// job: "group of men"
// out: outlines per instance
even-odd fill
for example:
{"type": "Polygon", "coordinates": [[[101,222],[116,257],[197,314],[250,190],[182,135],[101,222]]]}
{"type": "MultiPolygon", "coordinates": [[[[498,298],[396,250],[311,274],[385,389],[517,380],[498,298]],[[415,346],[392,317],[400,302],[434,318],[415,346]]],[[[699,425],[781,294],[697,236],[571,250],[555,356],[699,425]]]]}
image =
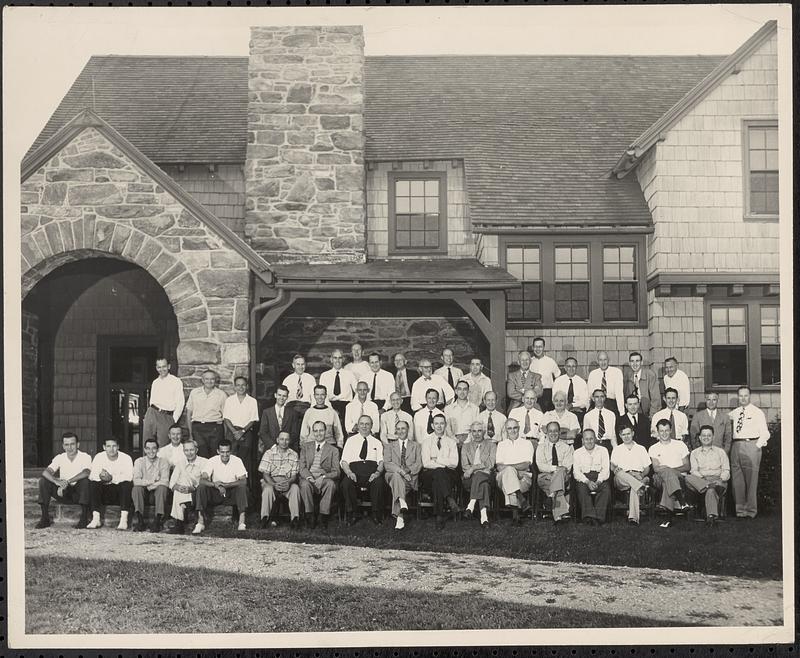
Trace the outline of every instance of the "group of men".
{"type": "Polygon", "coordinates": [[[570,496],[575,495],[578,515],[588,524],[603,524],[614,488],[628,493],[628,521],[638,526],[642,497],[653,488],[665,513],[687,508],[689,491],[703,498],[707,523],[713,525],[719,514],[719,499],[732,479],[737,517],[755,518],[759,461],[770,434],[762,411],[750,403],[750,390],[745,385],[738,390],[739,407],[728,413],[719,410],[717,393],[706,393],[706,407],[689,420],[684,411],[690,404],[689,380],[672,357],[665,361],[663,391],[654,372],[642,367],[642,354],[631,352],[626,370],[610,366],[607,352],[597,353],[598,367],[583,381],[572,356],[565,360],[564,371],[545,352],[545,339],[535,338],[530,352],[524,349],[507,380],[508,415],[497,409],[498,397],[479,357],[471,359],[467,374],[456,366],[452,349],[443,350],[438,370],[429,359],[420,359],[417,372],[408,367],[404,354],[393,355],[393,366],[383,370],[381,356],[373,352],[364,360],[361,345],[353,345],[349,364],[338,348],[330,356],[331,367],[316,379],[305,371],[305,357],[294,355],[291,372],[275,390],[275,403],[260,416],[245,377],[236,377],[232,396],[218,389],[216,373],[208,369],[185,403],[181,380],[169,373],[169,361],[159,358],[144,424],[144,454],[134,464],[111,437],[94,459],[79,450],[75,434],[64,433],[62,453],[45,469],[40,480],[41,528],[50,525],[49,506],[51,498],[82,505],[78,527],[98,528],[102,504],[120,504],[119,529],[127,529],[131,510],[133,530],[145,529],[144,510],[152,502],[156,511],[149,530],[161,531],[168,512],[175,522],[168,532],[185,533],[187,517],[194,518],[193,534],[203,533],[211,506],[231,504],[240,531],[246,529],[249,482],[257,436],[261,528],[277,526],[277,501],[287,501],[291,525],[327,526],[337,491],[341,492],[347,525],[356,523],[360,496],[369,498],[374,523],[382,523],[385,497],[388,493],[396,530],[404,529],[412,496],[429,495],[438,527],[443,527],[446,512],[479,519],[485,529],[495,487],[518,524],[530,505],[527,495],[535,479],[557,524],[571,518],[570,496]],[[185,407],[188,436],[178,423],[185,407]],[[462,511],[457,500],[461,488],[468,502],[462,511]]]}

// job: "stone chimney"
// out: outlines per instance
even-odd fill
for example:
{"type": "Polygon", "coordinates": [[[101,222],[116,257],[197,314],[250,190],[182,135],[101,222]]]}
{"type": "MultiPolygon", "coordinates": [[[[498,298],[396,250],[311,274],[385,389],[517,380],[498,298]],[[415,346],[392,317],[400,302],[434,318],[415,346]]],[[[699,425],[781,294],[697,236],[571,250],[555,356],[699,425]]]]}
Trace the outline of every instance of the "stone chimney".
{"type": "Polygon", "coordinates": [[[362,26],[278,26],[251,28],[249,67],[248,138],[246,165],[246,201],[245,232],[252,246],[270,262],[363,262],[365,258],[365,191],[363,113],[364,38],[362,26]]]}

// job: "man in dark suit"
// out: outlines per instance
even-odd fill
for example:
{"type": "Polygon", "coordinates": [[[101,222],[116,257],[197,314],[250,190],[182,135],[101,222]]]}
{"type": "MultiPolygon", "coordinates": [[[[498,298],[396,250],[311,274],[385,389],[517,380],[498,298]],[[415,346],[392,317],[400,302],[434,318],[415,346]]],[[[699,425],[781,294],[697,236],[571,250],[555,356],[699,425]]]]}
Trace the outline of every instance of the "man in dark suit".
{"type": "Polygon", "coordinates": [[[419,378],[419,372],[413,369],[407,368],[407,361],[403,353],[396,353],[393,358],[394,365],[387,367],[387,371],[395,378],[395,389],[397,393],[401,395],[402,399],[401,409],[412,415],[411,402],[411,391],[415,381],[419,378]]]}
{"type": "Polygon", "coordinates": [[[391,491],[392,501],[392,514],[396,519],[395,529],[400,530],[404,529],[408,508],[406,498],[411,491],[417,491],[419,474],[422,469],[421,450],[419,443],[408,438],[410,427],[407,421],[401,420],[396,425],[396,439],[387,442],[384,452],[385,479],[391,491]]]}
{"type": "Polygon", "coordinates": [[[327,527],[331,509],[331,504],[337,488],[337,481],[340,475],[339,456],[338,450],[331,444],[326,441],[326,424],[322,421],[316,421],[312,427],[311,435],[313,440],[302,445],[299,457],[299,475],[298,482],[307,525],[312,528],[316,527],[314,498],[316,494],[320,497],[319,512],[319,521],[323,528],[327,527]]]}
{"type": "Polygon", "coordinates": [[[280,432],[288,432],[290,436],[289,448],[299,453],[299,441],[301,421],[291,406],[286,404],[289,396],[288,388],[280,384],[275,390],[275,405],[266,408],[262,414],[259,432],[259,456],[265,451],[275,445],[277,437],[280,432]]]}
{"type": "MultiPolygon", "coordinates": [[[[623,387],[626,400],[632,394],[637,395],[640,401],[639,408],[649,419],[661,409],[661,396],[657,374],[651,370],[642,367],[642,355],[638,352],[632,352],[629,356],[629,367],[623,368],[623,387]]],[[[637,435],[634,440],[639,442],[637,435]]]]}
{"type": "Polygon", "coordinates": [[[623,427],[630,427],[633,432],[635,442],[647,449],[657,441],[651,437],[650,425],[650,421],[646,414],[641,411],[639,399],[635,393],[627,393],[625,401],[626,412],[617,420],[616,430],[619,437],[623,427]]]}
{"type": "Polygon", "coordinates": [[[701,428],[706,424],[714,428],[713,445],[722,448],[729,456],[732,442],[732,426],[728,413],[718,409],[718,393],[708,391],[705,396],[706,408],[697,412],[692,419],[690,427],[690,449],[694,449],[700,446],[699,436],[701,428]]]}

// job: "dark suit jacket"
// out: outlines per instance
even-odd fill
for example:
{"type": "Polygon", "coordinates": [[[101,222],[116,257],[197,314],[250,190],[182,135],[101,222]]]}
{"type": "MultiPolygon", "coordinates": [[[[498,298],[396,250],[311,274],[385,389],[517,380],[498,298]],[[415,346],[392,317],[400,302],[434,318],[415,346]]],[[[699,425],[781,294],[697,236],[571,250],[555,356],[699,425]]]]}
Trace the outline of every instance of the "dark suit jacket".
{"type": "MultiPolygon", "coordinates": [[[[326,442],[322,445],[321,454],[320,466],[331,479],[338,479],[340,475],[339,452],[333,445],[326,442]]],[[[305,479],[309,477],[313,477],[310,470],[315,458],[316,448],[316,441],[305,442],[301,447],[299,457],[299,474],[300,478],[305,479]]]]}
{"type": "Polygon", "coordinates": [[[728,453],[730,452],[732,437],[732,425],[727,411],[717,408],[715,420],[712,422],[710,414],[706,408],[697,412],[692,419],[690,427],[690,450],[700,446],[699,436],[700,432],[700,428],[704,425],[710,425],[714,427],[714,434],[713,445],[723,448],[728,453]]]}
{"type": "MultiPolygon", "coordinates": [[[[656,373],[649,369],[643,367],[640,372],[639,392],[640,400],[640,410],[647,414],[650,418],[662,408],[662,401],[658,377],[656,373]]],[[[628,365],[623,368],[623,383],[624,393],[626,397],[634,392],[635,386],[633,372],[628,365]]],[[[621,412],[625,407],[621,407],[621,412]]]]}
{"type": "Polygon", "coordinates": [[[299,439],[301,423],[301,419],[290,405],[285,405],[284,410],[282,426],[278,426],[277,417],[274,404],[264,410],[261,419],[259,433],[259,437],[266,451],[276,443],[277,436],[282,431],[287,431],[290,435],[290,448],[299,453],[300,446],[299,439]]]}
{"type": "MultiPolygon", "coordinates": [[[[415,440],[408,440],[406,444],[406,467],[411,475],[411,486],[415,491],[418,487],[418,475],[422,468],[421,445],[415,440]]],[[[390,441],[384,448],[384,466],[386,473],[399,472],[401,461],[401,449],[400,440],[395,441],[390,441]]]]}
{"type": "MultiPolygon", "coordinates": [[[[419,377],[419,372],[410,368],[406,367],[406,375],[409,393],[409,396],[414,383],[419,377]]],[[[390,366],[385,369],[395,378],[397,373],[397,368],[394,366],[390,366]]]]}
{"type": "Polygon", "coordinates": [[[650,426],[650,419],[645,414],[640,411],[637,415],[637,425],[633,425],[627,413],[618,418],[616,426],[616,430],[618,437],[621,430],[625,427],[632,427],[634,434],[634,441],[647,448],[654,444],[655,440],[651,437],[650,426]]]}
{"type": "Polygon", "coordinates": [[[522,405],[521,401],[526,388],[533,388],[538,398],[542,394],[543,388],[540,374],[529,371],[526,372],[524,378],[520,367],[516,365],[514,370],[510,370],[507,380],[507,412],[522,405]]]}

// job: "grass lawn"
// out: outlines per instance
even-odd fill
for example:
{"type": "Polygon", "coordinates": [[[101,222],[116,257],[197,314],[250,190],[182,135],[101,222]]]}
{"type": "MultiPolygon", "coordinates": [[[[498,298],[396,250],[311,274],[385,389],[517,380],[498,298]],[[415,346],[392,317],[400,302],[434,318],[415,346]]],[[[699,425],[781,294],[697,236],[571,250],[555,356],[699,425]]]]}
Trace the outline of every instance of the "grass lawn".
{"type": "Polygon", "coordinates": [[[207,569],[109,560],[95,561],[56,557],[28,557],[26,571],[26,632],[45,633],[151,633],[344,631],[491,628],[640,627],[677,625],[656,619],[597,612],[583,612],[552,606],[534,606],[503,603],[474,596],[459,596],[418,593],[403,594],[378,588],[341,586],[239,575],[207,569]],[[132,601],[130,583],[136,583],[137,601],[132,601]]]}
{"type": "Polygon", "coordinates": [[[333,519],[328,531],[304,529],[289,531],[288,522],[275,529],[266,530],[254,529],[239,533],[226,523],[208,530],[207,534],[225,537],[335,544],[455,553],[465,553],[551,561],[566,561],[593,564],[644,567],[768,579],[782,579],[780,514],[776,512],[747,521],[730,518],[710,529],[703,524],[679,518],[667,529],[663,529],[654,521],[645,521],[638,527],[628,525],[623,517],[617,516],[612,524],[596,527],[571,522],[557,527],[549,520],[532,522],[528,519],[522,527],[512,526],[507,516],[484,532],[475,521],[449,521],[443,531],[437,531],[432,519],[414,520],[400,533],[393,530],[393,519],[386,519],[381,527],[366,519],[349,528],[333,519]]]}

